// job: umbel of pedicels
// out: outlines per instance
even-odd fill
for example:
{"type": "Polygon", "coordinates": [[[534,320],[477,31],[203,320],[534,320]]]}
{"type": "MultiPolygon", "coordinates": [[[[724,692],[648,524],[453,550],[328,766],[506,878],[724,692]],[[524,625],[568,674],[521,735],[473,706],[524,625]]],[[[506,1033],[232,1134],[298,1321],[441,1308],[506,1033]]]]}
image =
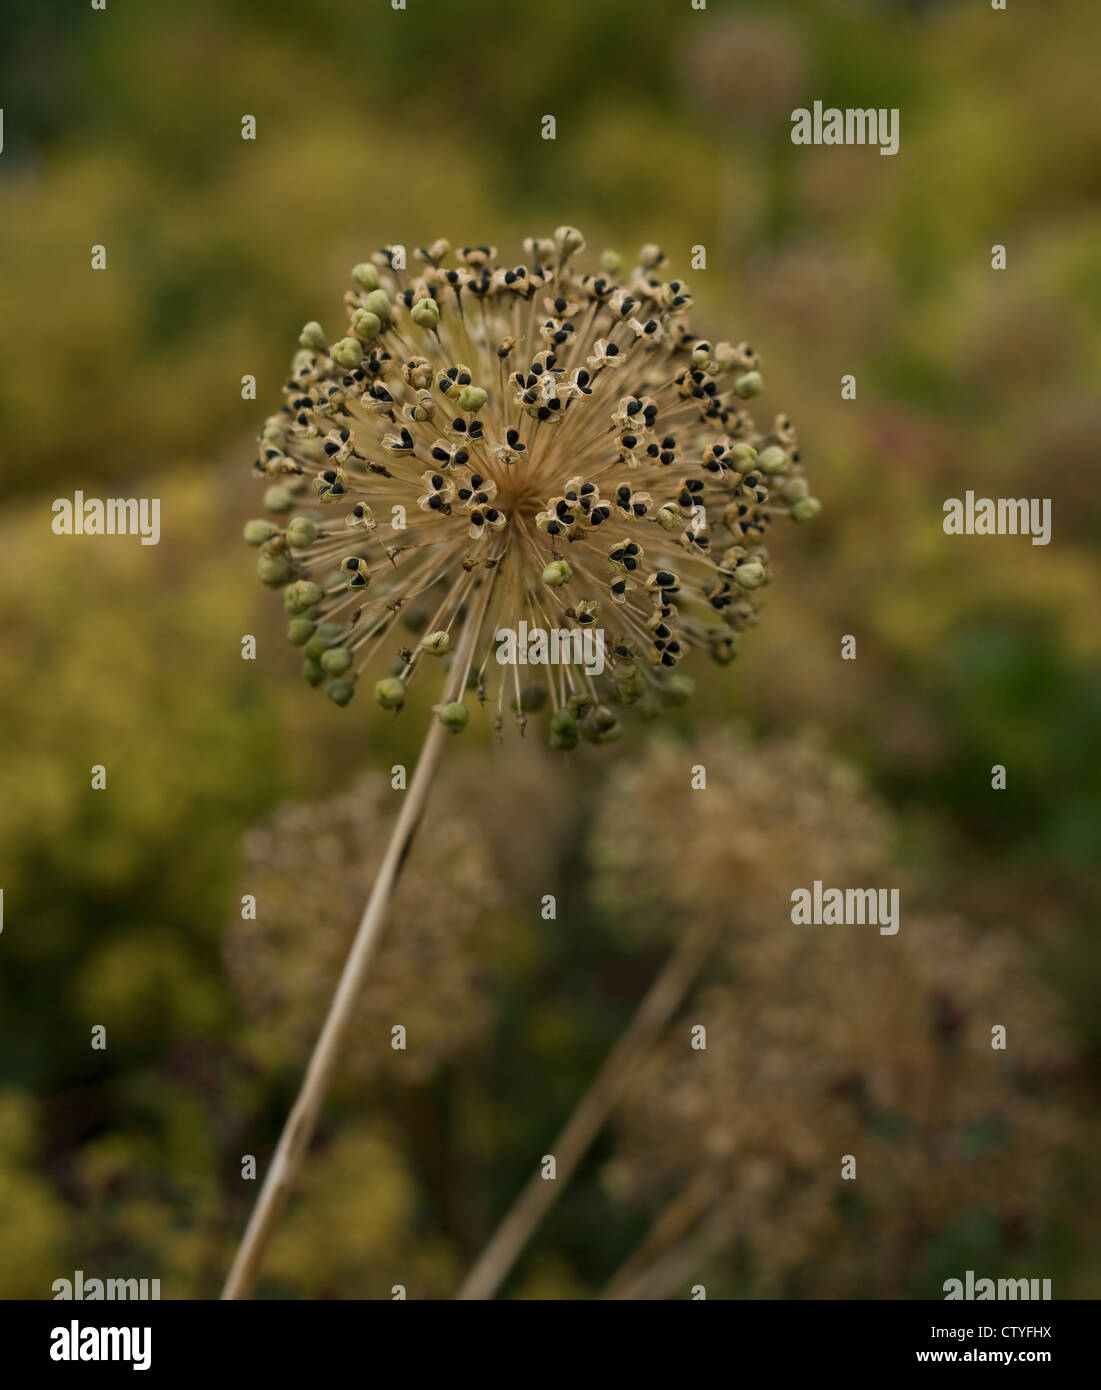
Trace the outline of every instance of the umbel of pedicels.
{"type": "Polygon", "coordinates": [[[314,321],[304,327],[280,411],[264,425],[254,471],[268,482],[263,504],[276,520],[252,520],[245,527],[262,583],[282,590],[290,643],[304,648],[304,677],[344,706],[364,678],[383,709],[398,711],[421,666],[461,661],[450,691],[463,696],[434,707],[438,718],[456,733],[468,724],[472,705],[486,706],[497,730],[511,708],[522,731],[531,712],[546,709],[552,747],[616,740],[630,706],[646,719],[691,697],[693,684],[680,665],[694,648],[725,664],[735,657],[742,631],[757,621],[761,591],[771,582],[766,536],[775,516],[810,523],[821,510],[803,475],[794,426],[785,413],[759,428],[744,403],[763,390],[754,348],[697,337],[687,321],[693,299],[685,282],[669,276],[660,247],[643,246],[636,267],[623,273],[620,256],[606,251],[600,272],[585,272],[574,261],[585,245],[578,230],[561,226],[552,238],[528,238],[522,264],[499,265],[494,247],[466,247],[454,258],[446,240],[418,250],[416,270],[400,270],[388,248],[353,269],[345,323],[334,336],[314,321]],[[500,632],[557,632],[560,652],[585,651],[585,629],[600,637],[603,671],[580,660],[518,666],[496,661],[500,632]]]}

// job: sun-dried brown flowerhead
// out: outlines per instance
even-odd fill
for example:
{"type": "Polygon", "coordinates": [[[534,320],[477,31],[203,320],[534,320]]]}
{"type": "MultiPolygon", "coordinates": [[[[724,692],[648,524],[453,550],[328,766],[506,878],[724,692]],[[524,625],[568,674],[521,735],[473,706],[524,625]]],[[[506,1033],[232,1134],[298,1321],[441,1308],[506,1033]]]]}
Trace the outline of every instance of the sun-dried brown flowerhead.
{"type": "Polygon", "coordinates": [[[660,744],[610,772],[599,798],[590,840],[595,896],[613,922],[639,940],[710,915],[723,929],[705,982],[634,1073],[616,1114],[620,1143],[604,1174],[607,1186],[627,1199],[688,1192],[731,1218],[756,1292],[812,1297],[900,1295],[901,1270],[914,1271],[918,1251],[979,1215],[1005,1227],[1040,1223],[1056,1195],[1063,1154],[1088,1152],[1088,1136],[1068,1103],[1076,1053],[1057,999],[1037,978],[1029,950],[1011,926],[984,930],[953,914],[907,906],[898,934],[887,937],[857,925],[795,925],[791,891],[816,879],[838,886],[907,882],[889,856],[892,821],[851,769],[806,740],[753,743],[724,729],[695,748],[660,744]],[[706,790],[693,790],[690,764],[706,767],[706,790]],[[855,1156],[855,1181],[842,1178],[843,1156],[855,1156]],[[1008,1047],[991,1046],[1000,1024],[1008,1030],[1008,1047]]]}
{"type": "MultiPolygon", "coordinates": [[[[244,836],[241,890],[255,897],[255,916],[234,920],[224,945],[230,975],[250,1021],[250,1042],[260,1055],[298,1061],[316,1036],[362,909],[363,897],[385,849],[394,791],[380,773],[368,772],[347,789],[318,802],[285,804],[244,836]]],[[[489,991],[502,929],[497,915],[504,895],[495,859],[482,828],[469,813],[467,770],[442,779],[412,858],[417,871],[403,875],[393,909],[402,929],[389,934],[380,950],[372,983],[358,1006],[356,1030],[343,1060],[347,1074],[361,1079],[388,1070],[395,1076],[423,1080],[440,1065],[480,1043],[493,1019],[489,991]],[[405,1031],[402,1049],[395,1052],[392,1031],[398,1025],[405,1031]]]]}
{"type": "Polygon", "coordinates": [[[754,622],[772,571],[764,540],[775,515],[811,522],[820,510],[803,476],[794,426],[784,413],[759,428],[744,405],[763,385],[754,348],[698,338],[686,322],[693,297],[682,280],[666,277],[661,248],[645,246],[633,273],[583,273],[571,259],[585,245],[579,232],[562,226],[552,238],[527,240],[524,265],[498,266],[493,247],[465,247],[450,268],[446,241],[421,250],[412,273],[390,249],[354,269],[345,331],[332,342],[317,322],[305,326],[281,410],[264,427],[255,471],[270,482],[264,503],[278,521],[249,521],[245,538],[259,548],[258,577],[283,591],[291,642],[305,647],[305,677],[343,706],[373,662],[377,703],[397,711],[418,668],[442,659],[452,670],[438,717],[456,733],[468,723],[467,688],[493,706],[498,729],[508,702],[523,725],[528,711],[547,706],[553,747],[618,739],[622,707],[635,705],[645,717],[688,698],[693,686],[678,668],[691,648],[702,648],[724,664],[735,656],[740,633],[754,622]]]}
{"type": "Polygon", "coordinates": [[[677,939],[700,918],[718,919],[726,932],[770,939],[790,907],[794,873],[801,881],[874,882],[887,866],[890,824],[886,811],[852,766],[829,754],[816,737],[753,739],[735,726],[709,730],[691,747],[670,738],[653,738],[638,757],[618,763],[603,781],[587,843],[593,895],[622,936],[641,942],[656,938],[677,939]],[[706,778],[706,789],[693,789],[696,770],[706,778]]]}

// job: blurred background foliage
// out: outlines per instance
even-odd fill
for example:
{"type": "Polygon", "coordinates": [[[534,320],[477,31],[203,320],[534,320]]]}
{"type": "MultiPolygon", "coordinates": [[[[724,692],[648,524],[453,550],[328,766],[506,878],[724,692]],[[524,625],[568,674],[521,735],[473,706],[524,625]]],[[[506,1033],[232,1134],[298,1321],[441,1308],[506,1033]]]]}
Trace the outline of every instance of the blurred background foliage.
{"type": "MultiPolygon", "coordinates": [[[[239,1177],[242,1154],[269,1155],[303,1058],[295,1027],[258,1027],[231,969],[241,892],[247,832],[283,803],[346,796],[358,774],[413,760],[425,705],[391,723],[362,707],[339,710],[306,689],[238,536],[258,501],[249,473],[254,431],[273,404],[303,321],[336,319],[349,268],[379,245],[445,237],[511,248],[566,221],[583,227],[593,251],[657,240],[685,274],[692,245],[708,247],[708,269],[690,275],[701,331],[752,342],[765,359],[766,406],[792,413],[825,515],[816,530],[777,545],[779,578],[765,619],[732,672],[695,669],[700,698],[674,722],[685,766],[708,761],[709,731],[737,714],[758,735],[810,728],[892,807],[894,867],[928,909],[961,915],[978,938],[1012,941],[1018,990],[1064,1017],[1061,1064],[1042,1081],[1047,1118],[1019,1161],[1024,1224],[990,1197],[983,1164],[949,1164],[929,1222],[906,1223],[915,1190],[880,1174],[865,1203],[832,1189],[815,1211],[753,1208],[705,1253],[709,1296],[938,1296],[941,1279],[963,1272],[1051,1277],[1057,1297],[1101,1294],[1096,1126],[1101,1038],[1098,1016],[1098,584],[1101,321],[1101,121],[1095,69],[1101,14],[1089,0],[1025,7],[896,0],[689,5],[688,0],[558,0],[555,5],[317,0],[212,0],[91,8],[44,0],[4,17],[0,239],[7,339],[0,376],[3,761],[0,765],[0,1229],[0,1296],[48,1297],[54,1277],[160,1275],[165,1297],[214,1296],[256,1188],[239,1177]],[[50,501],[74,490],[162,498],[162,543],[52,537],[50,501]],[[1054,542],[943,536],[942,500],[971,488],[990,496],[1051,496],[1054,542]],[[817,98],[830,105],[900,107],[901,152],[791,146],[790,111],[817,98]],[[258,660],[240,660],[241,634],[257,635],[258,660]],[[92,244],[107,246],[107,271],[88,269],[92,244]],[[557,141],[539,139],[543,114],[557,116],[557,141]],[[107,1052],[88,1046],[95,1023],[107,1025],[107,1052]],[[95,763],[108,767],[107,791],[89,789],[95,763]],[[1008,269],[991,271],[992,244],[1006,245],[1008,269]],[[258,400],[241,399],[242,374],[257,376],[258,400]],[[856,375],[857,400],[840,399],[842,374],[856,375]],[[243,114],[256,116],[257,141],[240,140],[243,114]],[[857,660],[840,660],[842,635],[856,636],[857,660]]],[[[447,1296],[575,1102],[664,957],[659,940],[622,934],[636,885],[591,888],[592,815],[610,762],[643,763],[638,743],[551,759],[510,730],[503,749],[457,764],[446,790],[488,861],[485,928],[500,945],[494,970],[475,972],[478,1027],[423,1066],[343,1076],[260,1291],[273,1297],[447,1296]],[[539,919],[544,893],[558,895],[557,921],[539,919]]],[[[668,1200],[646,1182],[646,1124],[635,1125],[626,1160],[606,1137],[551,1215],[505,1292],[532,1298],[595,1297],[668,1200]]],[[[344,898],[298,882],[304,905],[287,970],[312,936],[350,928],[344,898]]],[[[920,1124],[875,1132],[877,1163],[920,1172],[920,1124]]],[[[423,841],[410,867],[447,923],[456,903],[423,841]]],[[[408,1008],[431,1017],[432,979],[412,970],[408,1008]]],[[[775,870],[784,897],[807,876],[790,863],[775,870]]],[[[650,814],[649,848],[662,854],[663,806],[650,814]]],[[[983,952],[955,956],[961,991],[983,952]]],[[[836,993],[807,990],[810,1023],[836,993]]],[[[724,1103],[741,1104],[735,1067],[724,1103]]]]}

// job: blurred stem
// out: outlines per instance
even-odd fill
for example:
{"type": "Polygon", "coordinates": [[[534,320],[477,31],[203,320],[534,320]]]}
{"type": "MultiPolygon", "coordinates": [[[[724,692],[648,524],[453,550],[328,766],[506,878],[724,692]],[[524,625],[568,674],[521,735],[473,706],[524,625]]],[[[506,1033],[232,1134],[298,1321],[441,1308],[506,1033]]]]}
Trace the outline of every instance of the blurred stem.
{"type": "Polygon", "coordinates": [[[668,1203],[655,1220],[640,1243],[617,1271],[599,1297],[603,1300],[614,1300],[630,1297],[626,1291],[679,1239],[696,1223],[715,1199],[717,1186],[713,1173],[706,1172],[697,1175],[668,1203]]]}
{"type": "Polygon", "coordinates": [[[623,1092],[636,1065],[652,1045],[683,998],[710,951],[720,926],[717,916],[700,920],[686,933],[658,975],[586,1093],[549,1150],[556,1159],[556,1179],[544,1179],[539,1171],[533,1173],[455,1296],[459,1300],[492,1299],[524,1247],[568,1181],[623,1092]]]}
{"type": "Polygon", "coordinates": [[[692,1232],[657,1259],[611,1297],[621,1300],[663,1300],[670,1296],[710,1254],[722,1246],[730,1237],[733,1220],[732,1206],[721,1204],[712,1209],[692,1232]]]}
{"type": "MultiPolygon", "coordinates": [[[[249,1298],[257,1278],[262,1257],[294,1184],[313,1133],[346,1036],[384,930],[400,875],[427,803],[428,796],[446,744],[453,735],[438,718],[433,718],[335,993],[295,1103],[287,1119],[221,1296],[225,1300],[249,1298]]],[[[468,616],[448,681],[445,702],[462,696],[473,650],[494,584],[485,582],[474,611],[468,616]]]]}

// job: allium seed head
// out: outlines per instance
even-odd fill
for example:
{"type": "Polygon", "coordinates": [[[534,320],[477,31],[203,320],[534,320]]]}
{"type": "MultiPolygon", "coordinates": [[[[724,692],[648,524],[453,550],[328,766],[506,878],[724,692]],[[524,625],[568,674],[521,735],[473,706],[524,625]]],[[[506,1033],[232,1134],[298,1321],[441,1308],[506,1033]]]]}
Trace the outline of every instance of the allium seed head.
{"type": "Polygon", "coordinates": [[[385,709],[401,709],[400,693],[430,657],[446,655],[452,674],[438,713],[456,731],[467,723],[455,710],[468,686],[494,705],[499,729],[507,701],[523,727],[528,709],[547,707],[553,746],[619,738],[618,707],[633,704],[643,718],[687,698],[692,684],[676,670],[691,648],[701,648],[723,665],[735,656],[740,632],[754,623],[772,573],[765,541],[774,516],[812,521],[820,509],[803,476],[794,427],[785,414],[760,429],[742,403],[762,390],[759,358],[750,346],[700,339],[685,319],[693,297],[655,244],[642,247],[635,269],[620,276],[621,258],[606,254],[603,273],[584,273],[571,260],[585,245],[577,229],[560,226],[552,237],[525,241],[526,265],[498,266],[493,247],[463,247],[453,268],[444,240],[418,252],[416,271],[397,270],[388,251],[353,269],[346,334],[327,344],[320,323],[306,324],[284,391],[284,405],[262,430],[255,471],[269,483],[264,505],[285,524],[250,523],[245,536],[259,550],[258,573],[264,584],[288,588],[287,610],[319,626],[306,643],[306,680],[339,674],[325,689],[338,704],[349,703],[358,677],[375,661],[376,697],[385,709]],[[497,633],[530,631],[599,632],[607,659],[600,675],[580,661],[538,666],[545,698],[530,699],[531,679],[494,661],[497,633]]]}
{"type": "MultiPolygon", "coordinates": [[[[261,1056],[296,1061],[315,1035],[361,910],[363,886],[378,869],[385,847],[393,795],[388,780],[369,772],[347,789],[319,801],[286,803],[244,836],[242,890],[254,894],[261,908],[253,919],[235,918],[224,940],[231,979],[252,1025],[250,1040],[261,1056]]],[[[442,1063],[479,1043],[492,1021],[489,986],[501,940],[502,879],[483,825],[472,823],[467,800],[469,768],[458,767],[440,781],[439,799],[427,813],[421,870],[404,875],[395,903],[404,929],[387,936],[372,983],[357,1005],[357,1026],[343,1062],[345,1073],[359,1080],[385,1070],[423,1080],[442,1063]],[[409,1033],[409,1051],[395,1053],[390,1046],[392,1025],[403,1024],[409,1033]]]]}

